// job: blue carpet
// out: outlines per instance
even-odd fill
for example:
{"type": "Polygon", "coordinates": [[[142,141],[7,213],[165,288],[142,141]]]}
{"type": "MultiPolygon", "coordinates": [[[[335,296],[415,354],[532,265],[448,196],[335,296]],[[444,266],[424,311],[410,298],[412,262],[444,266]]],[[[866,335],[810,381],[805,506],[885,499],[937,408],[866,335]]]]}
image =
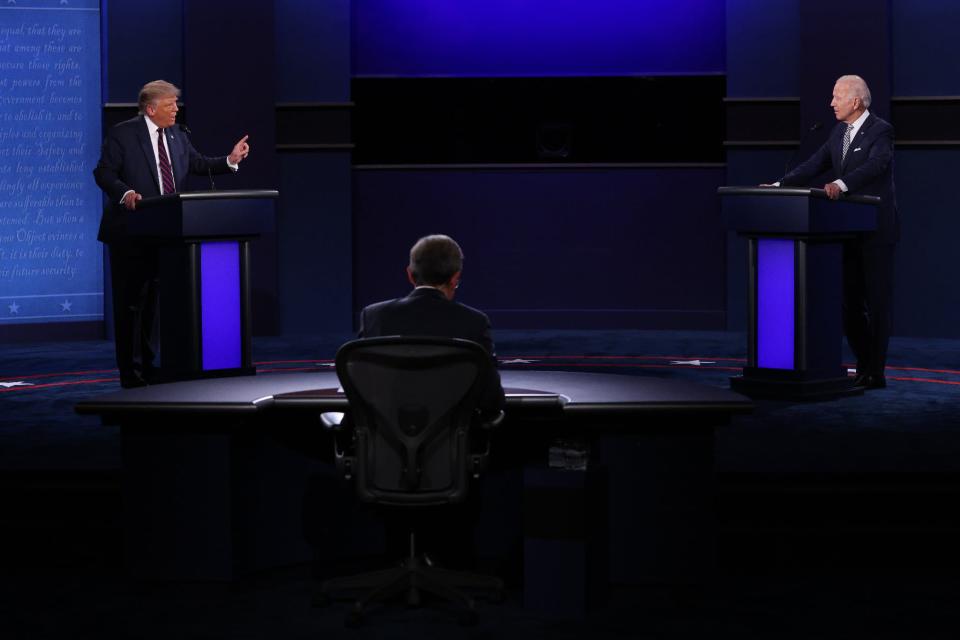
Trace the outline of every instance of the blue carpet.
{"type": "MultiPolygon", "coordinates": [[[[960,340],[926,340],[895,337],[891,345],[887,389],[838,400],[809,403],[759,401],[754,414],[737,418],[717,434],[717,470],[732,472],[948,472],[960,469],[960,340]]],[[[114,469],[119,467],[119,440],[114,429],[101,427],[96,418],[77,416],[71,409],[76,402],[118,388],[111,343],[105,341],[4,345],[0,349],[0,469],[114,469]]],[[[495,334],[501,367],[588,371],[680,379],[724,387],[743,364],[745,344],[744,334],[721,332],[631,331],[500,331],[495,334]]],[[[328,369],[338,346],[351,335],[320,335],[282,338],[259,338],[254,341],[254,358],[260,374],[280,375],[285,371],[328,369]]]]}

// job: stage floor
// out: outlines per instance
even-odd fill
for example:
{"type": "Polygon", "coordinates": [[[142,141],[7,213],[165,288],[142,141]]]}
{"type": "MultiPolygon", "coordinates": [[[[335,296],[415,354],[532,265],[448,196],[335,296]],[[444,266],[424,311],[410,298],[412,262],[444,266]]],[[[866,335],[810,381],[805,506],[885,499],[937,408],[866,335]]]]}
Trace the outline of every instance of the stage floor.
{"type": "MultiPolygon", "coordinates": [[[[891,344],[887,389],[831,401],[807,403],[757,401],[754,414],[735,417],[729,427],[717,431],[716,462],[719,472],[811,473],[952,472],[960,469],[960,340],[894,338],[891,344]]],[[[0,345],[0,469],[119,469],[119,438],[115,429],[103,428],[96,417],[75,415],[74,404],[119,389],[111,342],[104,341],[0,345]]],[[[495,331],[500,366],[503,370],[587,371],[688,381],[725,388],[744,362],[745,338],[741,333],[654,331],[495,331]]],[[[285,338],[259,338],[254,340],[254,357],[259,375],[283,375],[295,372],[330,370],[337,347],[352,335],[319,335],[285,338]]]]}

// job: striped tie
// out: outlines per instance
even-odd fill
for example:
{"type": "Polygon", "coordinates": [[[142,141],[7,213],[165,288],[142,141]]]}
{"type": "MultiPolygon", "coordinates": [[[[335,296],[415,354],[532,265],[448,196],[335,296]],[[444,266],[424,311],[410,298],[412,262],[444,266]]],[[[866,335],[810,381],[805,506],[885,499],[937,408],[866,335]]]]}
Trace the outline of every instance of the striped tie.
{"type": "Polygon", "coordinates": [[[158,128],[158,149],[160,172],[162,184],[162,193],[165,194],[173,193],[175,190],[171,164],[165,148],[163,130],[158,128]]]}
{"type": "Polygon", "coordinates": [[[848,149],[851,143],[851,135],[853,128],[853,124],[848,124],[843,138],[842,149],[841,163],[843,163],[847,154],[848,149]]]}

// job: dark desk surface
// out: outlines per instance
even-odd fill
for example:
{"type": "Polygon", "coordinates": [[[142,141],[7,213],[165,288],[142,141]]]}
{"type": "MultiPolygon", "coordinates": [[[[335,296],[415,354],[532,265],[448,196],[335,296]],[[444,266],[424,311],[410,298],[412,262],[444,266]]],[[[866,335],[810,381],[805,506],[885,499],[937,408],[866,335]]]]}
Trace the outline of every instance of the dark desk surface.
{"type": "MultiPolygon", "coordinates": [[[[729,390],[689,382],[640,376],[554,371],[503,371],[500,376],[507,395],[507,413],[526,408],[552,408],[566,416],[591,415],[602,413],[705,412],[730,414],[750,411],[753,405],[749,399],[729,390]]],[[[333,371],[312,373],[278,374],[187,381],[119,391],[78,403],[77,412],[90,414],[181,413],[251,414],[272,409],[308,409],[318,411],[341,411],[347,408],[347,400],[338,390],[338,379],[333,371]]]]}

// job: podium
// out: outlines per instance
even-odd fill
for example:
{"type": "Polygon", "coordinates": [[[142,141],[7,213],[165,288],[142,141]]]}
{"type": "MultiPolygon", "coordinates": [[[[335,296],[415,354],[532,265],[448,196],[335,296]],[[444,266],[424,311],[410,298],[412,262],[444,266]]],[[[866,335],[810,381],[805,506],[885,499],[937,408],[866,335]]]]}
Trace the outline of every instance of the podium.
{"type": "Polygon", "coordinates": [[[747,364],[741,376],[731,378],[731,388],[750,396],[792,399],[822,399],[863,392],[854,387],[842,363],[843,323],[842,319],[843,267],[842,262],[843,242],[876,229],[878,197],[852,195],[833,202],[822,189],[761,187],[720,187],[717,192],[721,197],[727,226],[748,240],[749,268],[748,297],[749,303],[747,364]]]}
{"type": "Polygon", "coordinates": [[[158,247],[160,284],[159,329],[161,348],[159,373],[162,381],[255,374],[251,352],[250,242],[268,229],[279,192],[272,190],[238,190],[234,191],[184,192],[143,199],[138,203],[137,214],[128,217],[127,236],[158,247]]]}

